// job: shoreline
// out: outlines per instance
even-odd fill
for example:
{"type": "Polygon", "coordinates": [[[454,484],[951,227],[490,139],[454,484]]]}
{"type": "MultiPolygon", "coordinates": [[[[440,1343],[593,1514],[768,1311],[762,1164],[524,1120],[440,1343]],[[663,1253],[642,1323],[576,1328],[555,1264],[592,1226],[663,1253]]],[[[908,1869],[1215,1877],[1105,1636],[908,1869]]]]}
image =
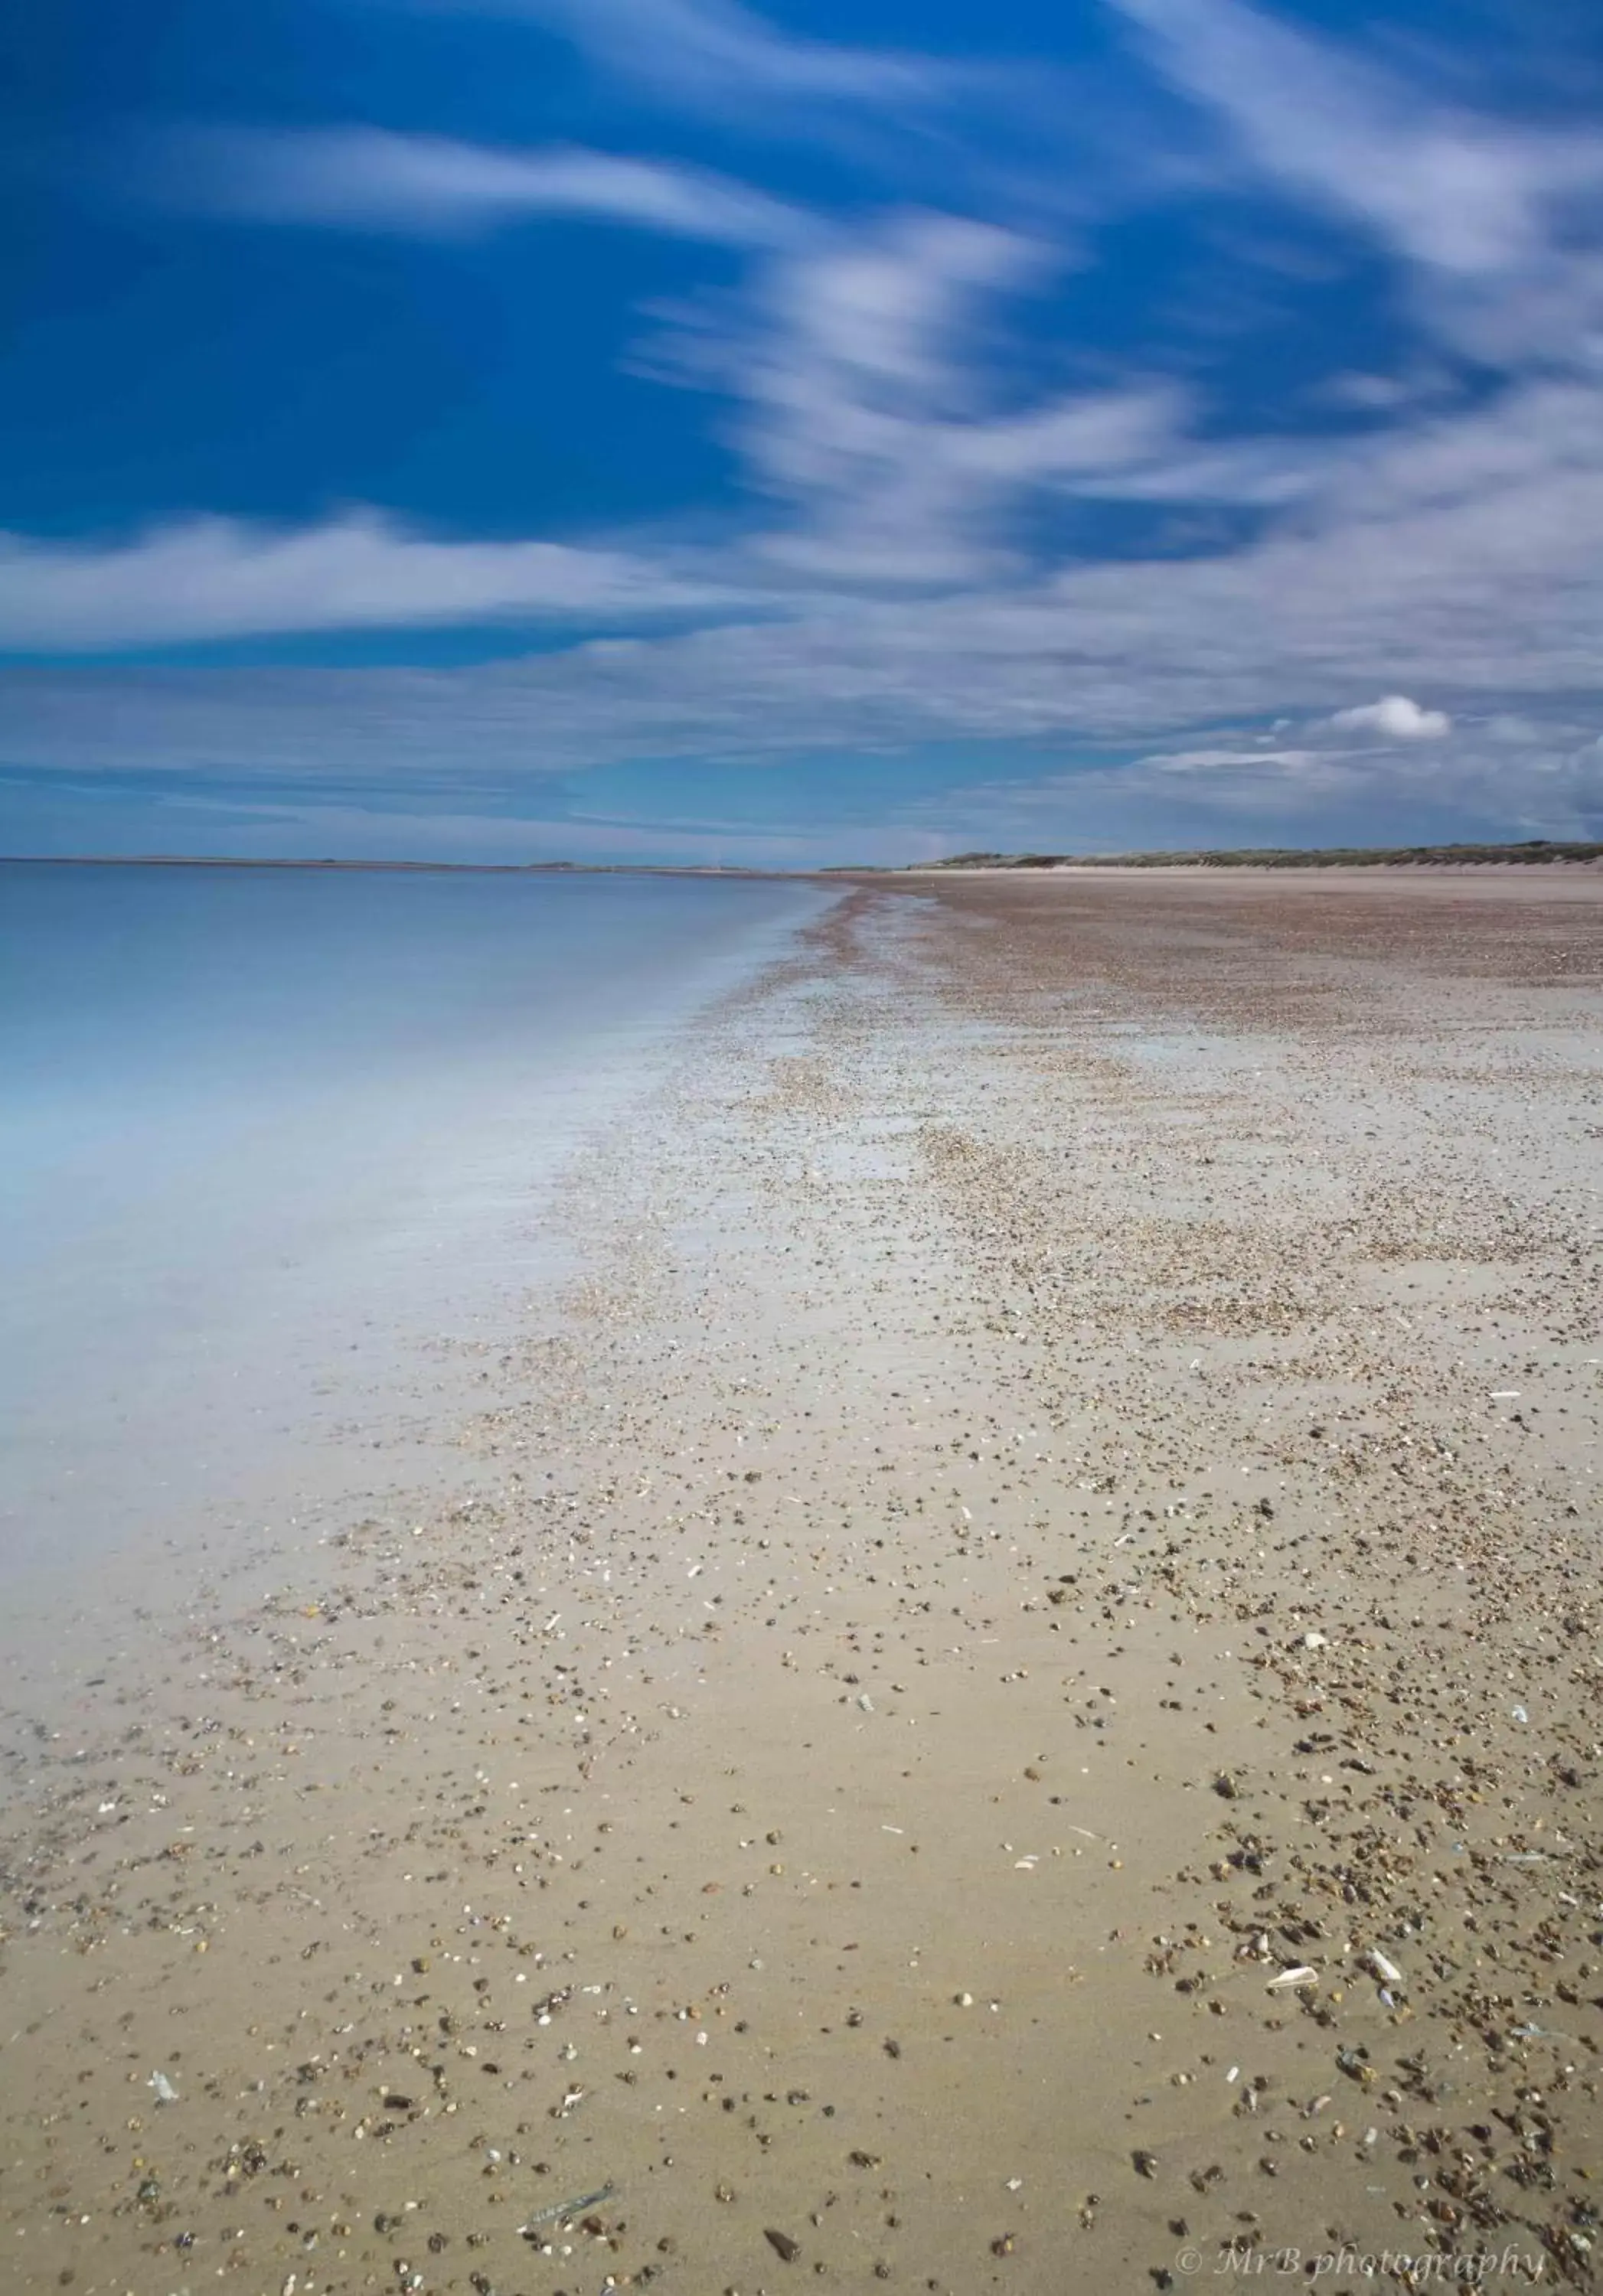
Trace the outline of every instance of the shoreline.
{"type": "Polygon", "coordinates": [[[476,1493],[438,1515],[395,1499],[251,1606],[212,1595],[172,1640],[139,1634],[5,1726],[0,1983],[22,2008],[0,2030],[0,2234],[18,2289],[271,2288],[457,2291],[772,2288],[818,2265],[846,2287],[1134,2290],[1243,2252],[1521,2253],[1585,2285],[1599,2149],[1597,1434],[1596,1110],[1603,1070],[1603,914],[1520,871],[1478,898],[1302,903],[1271,875],[1245,900],[1216,873],[948,873],[864,878],[762,979],[702,1016],[671,1075],[570,1174],[564,1218],[586,1265],[549,1315],[493,1366],[461,1447],[476,1493]]]}
{"type": "MultiPolygon", "coordinates": [[[[186,1322],[149,1333],[146,1348],[104,1345],[104,1309],[141,1297],[162,1263],[144,1246],[144,1265],[97,1295],[70,1260],[45,1263],[86,1325],[68,1348],[12,1271],[5,1380],[17,1420],[0,1516],[8,1603],[0,1621],[0,1669],[13,1670],[43,1636],[77,1647],[116,1603],[147,1619],[164,1607],[166,1587],[248,1584],[282,1554],[305,1558],[334,1522],[410,1492],[424,1513],[462,1478],[461,1435],[491,1374],[557,1294],[571,1239],[552,1211],[568,1169],[618,1129],[681,1061],[700,1013],[765,973],[803,922],[842,893],[810,887],[755,909],[742,924],[676,951],[677,965],[640,973],[625,1002],[592,1010],[594,1033],[562,1035],[540,1018],[531,1067],[520,1035],[516,987],[503,978],[505,1060],[456,1071],[428,1135],[413,1141],[410,1070],[341,1104],[289,1095],[246,1249],[214,1219],[234,1255],[209,1292],[185,1260],[186,1322]],[[331,1131],[353,1166],[336,1181],[326,1144],[313,1157],[302,1144],[331,1131]]],[[[129,1193],[123,1225],[189,1247],[163,1198],[129,1193]]],[[[232,1151],[230,1111],[218,1129],[232,1151]]]]}
{"type": "MultiPolygon", "coordinates": [[[[1551,886],[1568,883],[1594,888],[1603,873],[1603,861],[1546,859],[1533,861],[1385,862],[1361,865],[1319,861],[1296,866],[1177,863],[1172,865],[1058,864],[1038,870],[1008,865],[950,867],[915,865],[894,874],[919,881],[1109,882],[1135,885],[1154,881],[1234,886],[1340,888],[1476,883],[1551,886]]],[[[851,873],[857,882],[876,882],[872,873],[851,873]]]]}
{"type": "Polygon", "coordinates": [[[538,876],[638,875],[766,881],[792,876],[806,877],[816,873],[769,871],[737,865],[635,863],[618,864],[549,861],[518,863],[469,863],[421,860],[248,857],[220,856],[148,855],[0,855],[0,866],[207,869],[336,873],[402,873],[538,876]]]}
{"type": "MultiPolygon", "coordinates": [[[[787,870],[732,864],[590,863],[564,860],[506,863],[164,855],[0,855],[0,866],[185,869],[317,873],[549,876],[617,875],[891,885],[906,879],[1079,877],[1141,880],[1177,877],[1236,883],[1270,878],[1279,882],[1360,882],[1401,876],[1414,880],[1474,878],[1547,879],[1603,873],[1603,857],[1550,853],[1527,858],[1402,857],[1369,862],[1324,857],[1319,849],[1309,849],[1306,857],[1291,864],[1281,860],[1216,863],[1207,854],[1176,861],[1064,860],[1037,865],[1002,860],[989,864],[925,863],[867,867],[846,863],[787,870]]],[[[1488,846],[1488,855],[1507,849],[1488,846]]]]}

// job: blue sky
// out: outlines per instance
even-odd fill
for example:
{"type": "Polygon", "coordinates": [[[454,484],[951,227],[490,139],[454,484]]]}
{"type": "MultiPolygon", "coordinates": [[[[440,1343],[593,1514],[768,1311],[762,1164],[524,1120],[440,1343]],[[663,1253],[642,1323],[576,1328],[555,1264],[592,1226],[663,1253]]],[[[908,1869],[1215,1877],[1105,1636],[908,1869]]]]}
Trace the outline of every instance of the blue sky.
{"type": "Polygon", "coordinates": [[[1603,23],[1595,0],[157,0],[138,11],[57,0],[0,30],[8,226],[0,246],[0,850],[756,861],[908,860],[957,849],[1603,834],[1603,23]]]}

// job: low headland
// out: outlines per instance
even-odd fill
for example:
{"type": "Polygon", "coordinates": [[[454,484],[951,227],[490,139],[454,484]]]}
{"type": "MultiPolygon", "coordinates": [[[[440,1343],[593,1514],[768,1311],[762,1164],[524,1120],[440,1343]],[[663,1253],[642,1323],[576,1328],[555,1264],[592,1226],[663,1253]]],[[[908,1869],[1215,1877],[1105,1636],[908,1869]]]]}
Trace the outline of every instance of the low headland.
{"type": "Polygon", "coordinates": [[[1533,839],[1512,842],[1463,842],[1394,847],[1262,848],[1141,851],[1111,854],[1059,854],[973,851],[917,865],[921,869],[1114,870],[1245,869],[1459,868],[1519,865],[1597,865],[1603,860],[1603,841],[1533,839]]]}

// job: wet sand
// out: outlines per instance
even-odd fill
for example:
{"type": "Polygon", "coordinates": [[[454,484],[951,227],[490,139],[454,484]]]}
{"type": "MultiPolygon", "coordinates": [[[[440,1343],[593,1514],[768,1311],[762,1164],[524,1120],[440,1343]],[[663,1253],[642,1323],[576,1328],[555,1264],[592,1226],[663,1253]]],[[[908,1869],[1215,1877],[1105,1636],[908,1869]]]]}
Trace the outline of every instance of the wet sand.
{"type": "Polygon", "coordinates": [[[0,2286],[102,2296],[412,2290],[501,2296],[841,2288],[1120,2292],[1236,2276],[1366,2285],[1589,2284],[1602,2243],[1603,1869],[1599,1857],[1599,1206],[1603,1201],[1603,878],[1228,882],[1094,875],[904,880],[855,888],[788,964],[705,1017],[654,1100],[574,1169],[566,1210],[587,1272],[484,1360],[449,1503],[390,1490],[313,1545],[174,1578],[144,1618],[89,1597],[72,1633],[9,1664],[0,1744],[0,2286]]]}

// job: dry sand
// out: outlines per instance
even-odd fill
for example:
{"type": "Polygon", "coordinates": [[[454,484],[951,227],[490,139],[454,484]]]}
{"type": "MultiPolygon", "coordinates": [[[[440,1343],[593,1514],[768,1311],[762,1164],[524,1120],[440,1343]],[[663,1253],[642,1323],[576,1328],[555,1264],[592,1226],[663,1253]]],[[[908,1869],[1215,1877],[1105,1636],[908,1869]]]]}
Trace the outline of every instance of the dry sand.
{"type": "Polygon", "coordinates": [[[459,1438],[474,1497],[398,1501],[275,1559],[276,1586],[176,1584],[144,1620],[88,1601],[74,1634],[8,1670],[0,1868],[0,2287],[102,2296],[399,2290],[522,2296],[841,2288],[1117,2292],[1242,2276],[1344,2285],[1586,2284],[1602,2251],[1603,1868],[1599,1858],[1599,1219],[1603,1168],[1603,881],[1492,882],[958,878],[855,889],[792,964],[704,1020],[670,1086],[574,1173],[570,1206],[588,1274],[481,1374],[484,1411],[459,1438]]]}

